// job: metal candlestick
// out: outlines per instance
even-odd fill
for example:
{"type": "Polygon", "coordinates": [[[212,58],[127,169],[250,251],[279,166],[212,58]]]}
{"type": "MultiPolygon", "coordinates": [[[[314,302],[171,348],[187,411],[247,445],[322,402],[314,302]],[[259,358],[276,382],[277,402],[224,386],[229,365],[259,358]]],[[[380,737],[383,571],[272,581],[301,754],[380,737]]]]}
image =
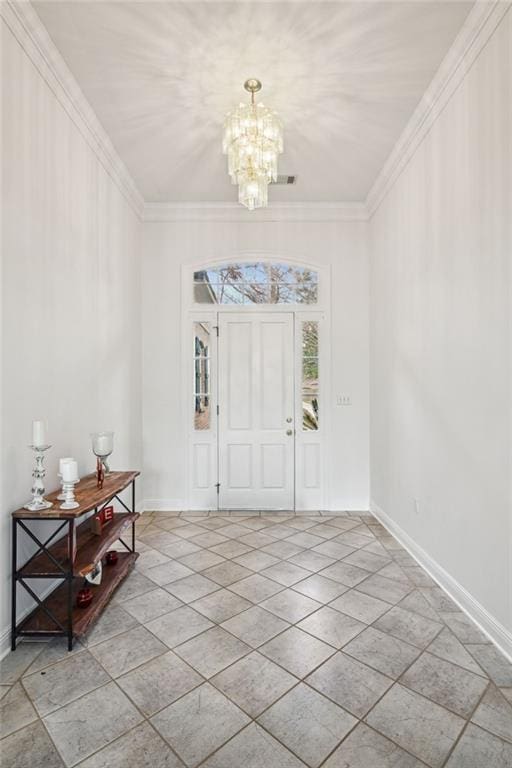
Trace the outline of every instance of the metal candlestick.
{"type": "Polygon", "coordinates": [[[46,472],[43,465],[44,461],[44,452],[52,446],[48,444],[47,445],[35,446],[34,445],[28,446],[34,451],[35,457],[35,467],[32,472],[33,484],[31,489],[33,496],[32,501],[23,507],[30,511],[38,511],[44,509],[52,508],[52,503],[44,499],[45,488],[43,482],[46,472]]]}
{"type": "Polygon", "coordinates": [[[63,488],[64,502],[60,505],[60,509],[67,510],[74,509],[79,507],[79,503],[75,500],[74,491],[74,485],[79,482],[78,478],[72,481],[63,481],[62,488],[63,488]]]}

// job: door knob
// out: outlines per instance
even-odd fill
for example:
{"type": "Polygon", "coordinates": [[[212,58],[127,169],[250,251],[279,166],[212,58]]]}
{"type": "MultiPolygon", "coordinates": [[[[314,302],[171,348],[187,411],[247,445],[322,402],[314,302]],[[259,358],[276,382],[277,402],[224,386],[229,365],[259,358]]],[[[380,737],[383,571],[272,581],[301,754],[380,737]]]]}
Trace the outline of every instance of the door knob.
{"type": "Polygon", "coordinates": [[[288,417],[286,420],[287,423],[291,423],[292,421],[292,417],[288,417]]]}
{"type": "Polygon", "coordinates": [[[287,436],[291,436],[293,434],[293,430],[289,429],[286,432],[287,436]]]}

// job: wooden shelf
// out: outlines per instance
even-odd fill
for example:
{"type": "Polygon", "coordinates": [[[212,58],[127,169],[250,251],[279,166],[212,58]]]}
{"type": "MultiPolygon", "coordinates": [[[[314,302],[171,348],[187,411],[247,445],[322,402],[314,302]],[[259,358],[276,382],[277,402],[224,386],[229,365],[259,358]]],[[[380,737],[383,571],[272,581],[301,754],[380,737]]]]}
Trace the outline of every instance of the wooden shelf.
{"type": "Polygon", "coordinates": [[[79,506],[72,510],[60,510],[59,489],[45,497],[54,504],[51,508],[35,511],[20,509],[13,512],[12,563],[12,614],[11,649],[15,651],[17,638],[21,636],[63,636],[67,638],[68,650],[72,650],[74,637],[82,636],[102,612],[114,591],[134,564],[139,554],[135,552],[134,525],[139,515],[135,510],[135,480],[141,474],[137,471],[113,472],[106,476],[102,488],[98,488],[96,474],[90,474],[75,485],[75,496],[79,506]],[[118,552],[118,561],[113,565],[104,565],[101,585],[89,585],[93,593],[93,602],[86,608],[76,608],[77,593],[85,583],[84,578],[104,557],[107,552],[126,532],[129,536],[126,546],[128,551],[118,552]],[[17,593],[22,588],[34,599],[33,580],[56,580],[55,587],[41,605],[37,605],[25,619],[17,623],[17,593]],[[115,513],[112,521],[104,525],[101,535],[94,534],[86,515],[94,510],[100,510],[111,502],[124,511],[115,513]],[[20,533],[25,539],[28,535],[37,547],[35,556],[18,567],[20,533]],[[42,531],[45,538],[40,538],[38,526],[31,526],[31,521],[45,521],[54,521],[53,535],[61,537],[55,540],[45,527],[42,531]],[[121,499],[120,494],[129,488],[127,500],[121,499]]]}
{"type": "Polygon", "coordinates": [[[96,473],[85,476],[75,487],[75,497],[80,506],[72,510],[60,510],[60,501],[56,499],[60,492],[60,488],[44,497],[54,505],[50,508],[37,511],[31,511],[21,508],[12,513],[13,517],[23,519],[72,519],[77,518],[106,503],[126,488],[141,474],[137,471],[129,471],[125,472],[112,472],[106,475],[102,489],[97,488],[96,473]]]}
{"type": "MultiPolygon", "coordinates": [[[[104,527],[101,535],[94,534],[91,530],[89,519],[76,528],[76,555],[73,565],[73,576],[84,576],[93,570],[95,565],[102,559],[113,543],[119,539],[125,529],[139,517],[139,513],[120,513],[114,515],[113,520],[104,527]]],[[[23,577],[64,577],[64,573],[59,571],[56,565],[47,554],[43,552],[34,559],[19,569],[18,573],[23,577]]],[[[61,566],[64,571],[70,571],[70,566],[68,556],[68,536],[64,536],[47,549],[61,566]]]]}
{"type": "MultiPolygon", "coordinates": [[[[90,625],[101,613],[110,599],[114,591],[127,574],[137,559],[138,553],[118,552],[118,562],[114,565],[104,566],[102,582],[97,586],[88,584],[94,595],[92,603],[86,608],[76,608],[76,594],[83,585],[82,577],[74,579],[73,590],[73,609],[72,613],[73,629],[73,634],[76,638],[85,634],[90,625]]],[[[19,626],[18,634],[33,632],[43,635],[59,632],[60,628],[45,613],[41,608],[37,607],[19,626]]],[[[65,581],[49,595],[44,602],[45,606],[61,623],[66,629],[68,618],[67,607],[68,589],[65,581]]]]}

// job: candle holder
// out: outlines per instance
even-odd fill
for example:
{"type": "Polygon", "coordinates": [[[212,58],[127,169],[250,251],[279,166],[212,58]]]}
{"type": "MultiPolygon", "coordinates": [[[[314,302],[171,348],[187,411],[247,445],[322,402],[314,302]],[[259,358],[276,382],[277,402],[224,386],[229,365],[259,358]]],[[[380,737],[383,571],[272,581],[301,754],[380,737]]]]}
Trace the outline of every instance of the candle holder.
{"type": "Polygon", "coordinates": [[[31,491],[33,495],[32,501],[26,504],[24,508],[30,511],[36,511],[51,508],[53,503],[48,501],[44,498],[45,489],[43,481],[46,471],[43,466],[44,462],[44,452],[52,446],[47,444],[45,445],[30,445],[29,447],[34,451],[35,457],[35,466],[32,472],[33,482],[31,491]]]}
{"type": "Polygon", "coordinates": [[[114,432],[100,432],[91,434],[93,452],[97,458],[101,460],[105,475],[110,474],[110,468],[108,462],[109,457],[113,451],[113,438],[114,432]]]}
{"type": "MultiPolygon", "coordinates": [[[[63,481],[62,468],[63,464],[69,461],[73,460],[72,457],[67,457],[59,459],[59,471],[57,475],[59,480],[62,487],[63,481]]],[[[63,490],[62,490],[57,497],[57,501],[64,501],[66,497],[63,490]]]]}
{"type": "Polygon", "coordinates": [[[74,485],[80,480],[77,478],[72,481],[63,481],[62,488],[63,488],[64,502],[60,505],[60,509],[66,510],[70,510],[79,507],[79,503],[75,500],[74,491],[74,485]]]}
{"type": "Polygon", "coordinates": [[[62,489],[60,493],[58,494],[57,499],[59,501],[64,501],[66,497],[64,492],[63,490],[63,486],[62,475],[59,473],[58,475],[59,481],[62,487],[62,489]]]}
{"type": "Polygon", "coordinates": [[[59,481],[62,487],[62,489],[57,498],[58,501],[64,501],[66,497],[63,488],[63,484],[62,475],[63,474],[59,473],[58,474],[59,481]]]}

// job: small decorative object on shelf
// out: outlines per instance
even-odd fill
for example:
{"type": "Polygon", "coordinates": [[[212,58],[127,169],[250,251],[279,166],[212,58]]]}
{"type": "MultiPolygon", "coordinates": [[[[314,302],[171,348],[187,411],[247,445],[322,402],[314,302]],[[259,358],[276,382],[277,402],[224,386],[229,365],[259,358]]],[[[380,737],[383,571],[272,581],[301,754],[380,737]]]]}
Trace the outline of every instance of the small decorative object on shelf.
{"type": "Polygon", "coordinates": [[[106,564],[109,565],[115,565],[118,561],[118,555],[117,551],[113,550],[111,550],[106,553],[106,564]]]}
{"type": "Polygon", "coordinates": [[[76,599],[76,606],[79,608],[87,608],[91,603],[93,599],[93,590],[89,587],[83,587],[78,591],[76,599]]]}
{"type": "Polygon", "coordinates": [[[95,514],[90,518],[91,528],[92,533],[96,535],[100,536],[102,532],[102,523],[101,512],[95,512],[95,514]]]}
{"type": "Polygon", "coordinates": [[[97,488],[101,489],[103,488],[104,478],[105,473],[103,463],[101,459],[97,456],[96,463],[97,488]]]}
{"type": "Polygon", "coordinates": [[[44,468],[44,452],[52,446],[46,442],[46,424],[42,421],[38,420],[33,422],[33,430],[32,443],[29,447],[34,451],[35,457],[35,467],[32,472],[33,481],[32,488],[32,492],[33,498],[24,508],[30,511],[38,511],[51,508],[52,503],[44,499],[45,488],[43,480],[47,471],[44,468]]]}
{"type": "Polygon", "coordinates": [[[106,475],[110,474],[110,468],[107,461],[113,450],[113,432],[105,431],[107,432],[100,432],[91,434],[93,451],[97,458],[101,460],[106,475]]]}
{"type": "MultiPolygon", "coordinates": [[[[64,463],[75,460],[71,457],[67,457],[59,459],[59,469],[58,476],[60,479],[62,484],[63,477],[62,476],[62,468],[64,463]]],[[[58,501],[63,501],[65,500],[65,496],[63,490],[57,497],[58,501]]]]}
{"type": "Polygon", "coordinates": [[[91,518],[91,529],[93,533],[97,535],[101,535],[104,527],[114,519],[114,507],[111,505],[104,507],[93,515],[91,518]]]}
{"type": "Polygon", "coordinates": [[[101,584],[103,568],[102,570],[102,564],[101,559],[94,567],[85,577],[86,581],[92,584],[97,586],[101,584]]]}
{"type": "Polygon", "coordinates": [[[63,493],[65,500],[60,506],[60,509],[65,510],[71,510],[79,507],[79,503],[75,500],[74,491],[74,485],[79,482],[77,462],[73,459],[71,459],[62,464],[61,473],[62,471],[62,481],[63,493]]]}

